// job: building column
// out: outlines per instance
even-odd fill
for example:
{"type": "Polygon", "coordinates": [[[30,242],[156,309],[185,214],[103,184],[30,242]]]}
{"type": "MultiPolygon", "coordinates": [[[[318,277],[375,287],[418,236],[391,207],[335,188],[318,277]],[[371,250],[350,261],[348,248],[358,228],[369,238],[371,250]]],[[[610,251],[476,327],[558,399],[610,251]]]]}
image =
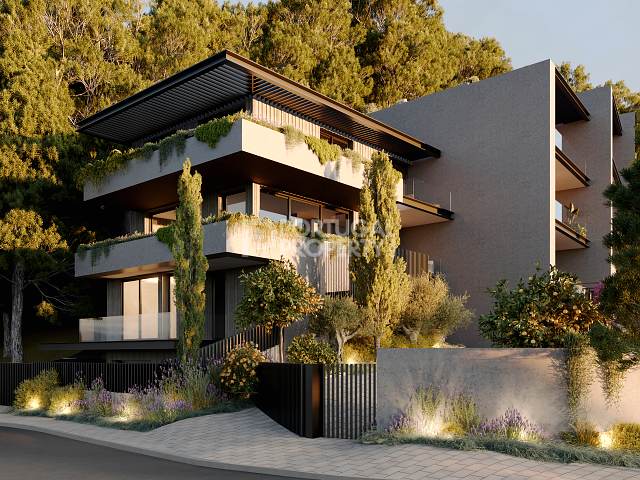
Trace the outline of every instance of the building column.
{"type": "Polygon", "coordinates": [[[249,215],[259,216],[260,208],[260,185],[256,183],[252,182],[247,185],[246,193],[247,191],[246,213],[249,215]]]}

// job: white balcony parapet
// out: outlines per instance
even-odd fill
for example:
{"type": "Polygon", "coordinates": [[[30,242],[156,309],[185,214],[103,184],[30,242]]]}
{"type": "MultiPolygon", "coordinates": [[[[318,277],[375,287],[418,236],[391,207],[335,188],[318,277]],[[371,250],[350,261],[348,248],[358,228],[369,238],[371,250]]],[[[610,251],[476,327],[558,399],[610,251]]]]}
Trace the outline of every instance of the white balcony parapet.
{"type": "MultiPolygon", "coordinates": [[[[362,185],[364,166],[353,163],[351,159],[343,156],[336,162],[329,162],[323,165],[304,142],[293,145],[288,145],[284,134],[280,132],[246,119],[238,119],[227,135],[219,139],[218,144],[213,148],[193,137],[186,139],[184,151],[178,154],[174,151],[162,162],[160,158],[160,151],[155,151],[148,159],[140,158],[131,160],[120,170],[110,175],[98,184],[88,181],[84,187],[84,199],[88,200],[106,195],[153,180],[180,172],[185,158],[189,158],[194,167],[234,154],[243,153],[263,158],[267,162],[293,168],[359,189],[362,185]]],[[[402,185],[400,181],[397,190],[398,201],[402,199],[402,185]]]]}
{"type": "Polygon", "coordinates": [[[161,312],[147,314],[111,316],[95,318],[85,318],[79,320],[79,328],[80,342],[101,342],[124,341],[153,340],[175,340],[177,336],[177,317],[175,312],[161,312]]]}

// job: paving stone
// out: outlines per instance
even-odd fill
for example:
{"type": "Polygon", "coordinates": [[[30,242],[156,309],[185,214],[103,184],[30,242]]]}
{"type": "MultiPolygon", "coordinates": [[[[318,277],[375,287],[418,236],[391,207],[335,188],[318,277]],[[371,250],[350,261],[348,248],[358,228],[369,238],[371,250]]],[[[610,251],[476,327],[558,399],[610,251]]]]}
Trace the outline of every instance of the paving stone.
{"type": "Polygon", "coordinates": [[[250,467],[266,467],[315,474],[328,474],[376,479],[389,478],[394,480],[443,479],[488,480],[531,479],[623,480],[630,479],[640,480],[640,470],[581,464],[546,463],[512,457],[494,452],[447,450],[425,445],[364,445],[348,440],[320,438],[316,439],[301,438],[283,428],[256,409],[250,409],[239,412],[213,415],[187,419],[146,433],[111,429],[36,417],[21,417],[0,413],[0,425],[24,425],[51,430],[89,439],[98,439],[126,446],[149,449],[159,454],[167,454],[250,467]]]}

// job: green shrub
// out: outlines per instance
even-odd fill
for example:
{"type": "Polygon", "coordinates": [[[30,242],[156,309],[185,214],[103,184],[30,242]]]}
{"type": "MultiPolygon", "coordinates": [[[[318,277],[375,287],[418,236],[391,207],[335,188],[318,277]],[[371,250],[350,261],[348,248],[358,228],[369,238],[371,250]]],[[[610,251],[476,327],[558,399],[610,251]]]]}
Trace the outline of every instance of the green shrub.
{"type": "Polygon", "coordinates": [[[50,403],[48,409],[48,414],[53,416],[58,415],[69,415],[75,413],[79,408],[80,401],[83,400],[85,393],[85,385],[79,381],[73,384],[59,387],[53,389],[50,398],[50,403]]]}
{"type": "Polygon", "coordinates": [[[612,444],[613,448],[640,452],[640,424],[636,423],[620,423],[613,426],[611,430],[612,444]]]}
{"type": "Polygon", "coordinates": [[[308,147],[317,157],[320,163],[323,165],[327,163],[337,161],[340,159],[342,151],[338,145],[332,145],[325,140],[320,138],[309,136],[305,136],[305,141],[308,147]]]}
{"type": "Polygon", "coordinates": [[[225,358],[220,374],[220,382],[223,390],[235,397],[244,398],[248,398],[255,393],[257,382],[257,376],[256,369],[259,364],[266,361],[265,357],[258,349],[256,345],[250,342],[238,346],[229,352],[225,358]]]}
{"type": "Polygon", "coordinates": [[[25,380],[18,385],[15,394],[14,407],[19,410],[47,410],[49,407],[51,395],[53,391],[59,384],[58,374],[56,370],[50,369],[41,372],[33,378],[25,380]]]}
{"type": "Polygon", "coordinates": [[[306,334],[294,337],[287,349],[287,361],[291,363],[316,364],[333,364],[337,363],[337,355],[329,343],[317,339],[314,334],[306,334]]]}
{"type": "Polygon", "coordinates": [[[303,132],[299,130],[294,127],[288,125],[281,128],[281,132],[285,135],[285,142],[287,147],[290,148],[294,147],[296,145],[303,143],[305,140],[305,136],[303,132]]]}
{"type": "Polygon", "coordinates": [[[445,432],[458,436],[467,434],[471,432],[480,425],[482,419],[478,412],[477,406],[472,397],[463,393],[459,393],[451,396],[447,399],[445,432]]]}
{"type": "Polygon", "coordinates": [[[194,133],[197,140],[206,143],[212,149],[216,147],[220,139],[229,133],[235,121],[240,118],[238,114],[232,114],[220,118],[216,118],[206,123],[200,125],[196,128],[194,133]]]}
{"type": "Polygon", "coordinates": [[[346,363],[372,363],[376,361],[376,350],[369,338],[365,337],[356,337],[344,345],[342,361],[346,363]]]}
{"type": "Polygon", "coordinates": [[[568,332],[586,333],[601,317],[595,304],[577,288],[577,277],[571,274],[561,272],[552,266],[549,270],[541,273],[539,269],[525,281],[521,279],[514,290],[509,289],[506,281],[499,281],[495,288],[488,290],[495,300],[491,313],[480,316],[479,325],[481,333],[496,346],[509,347],[563,347],[568,332]]]}
{"type": "Polygon", "coordinates": [[[600,447],[600,433],[592,423],[582,420],[578,420],[572,426],[572,430],[568,432],[561,432],[560,438],[567,443],[572,445],[594,447],[600,447]]]}

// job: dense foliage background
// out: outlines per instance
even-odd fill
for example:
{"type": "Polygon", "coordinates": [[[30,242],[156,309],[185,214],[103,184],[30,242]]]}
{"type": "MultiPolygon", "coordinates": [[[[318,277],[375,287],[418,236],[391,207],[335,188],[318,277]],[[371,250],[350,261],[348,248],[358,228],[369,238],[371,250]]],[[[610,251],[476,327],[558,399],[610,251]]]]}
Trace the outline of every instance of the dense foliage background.
{"type": "MultiPolygon", "coordinates": [[[[442,20],[443,13],[436,0],[283,0],[258,5],[200,0],[3,0],[0,4],[0,215],[6,231],[19,240],[12,244],[26,247],[0,249],[0,313],[11,311],[11,289],[16,258],[24,262],[25,325],[33,322],[37,315],[60,321],[96,314],[96,307],[90,303],[89,286],[74,283],[72,255],[78,245],[106,234],[105,218],[82,202],[75,176],[87,159],[102,155],[112,147],[74,132],[77,121],[223,49],[233,50],[359,109],[369,111],[476,79],[482,79],[511,70],[511,62],[495,38],[476,39],[447,31],[442,20]],[[54,262],[43,265],[19,236],[28,231],[45,232],[54,227],[61,237],[54,262]],[[22,209],[38,214],[26,217],[15,213],[22,209]]],[[[638,97],[627,93],[625,107],[638,106],[638,97]]],[[[573,78],[589,83],[583,71],[573,78]]],[[[613,84],[622,92],[625,85],[613,84]]]]}

